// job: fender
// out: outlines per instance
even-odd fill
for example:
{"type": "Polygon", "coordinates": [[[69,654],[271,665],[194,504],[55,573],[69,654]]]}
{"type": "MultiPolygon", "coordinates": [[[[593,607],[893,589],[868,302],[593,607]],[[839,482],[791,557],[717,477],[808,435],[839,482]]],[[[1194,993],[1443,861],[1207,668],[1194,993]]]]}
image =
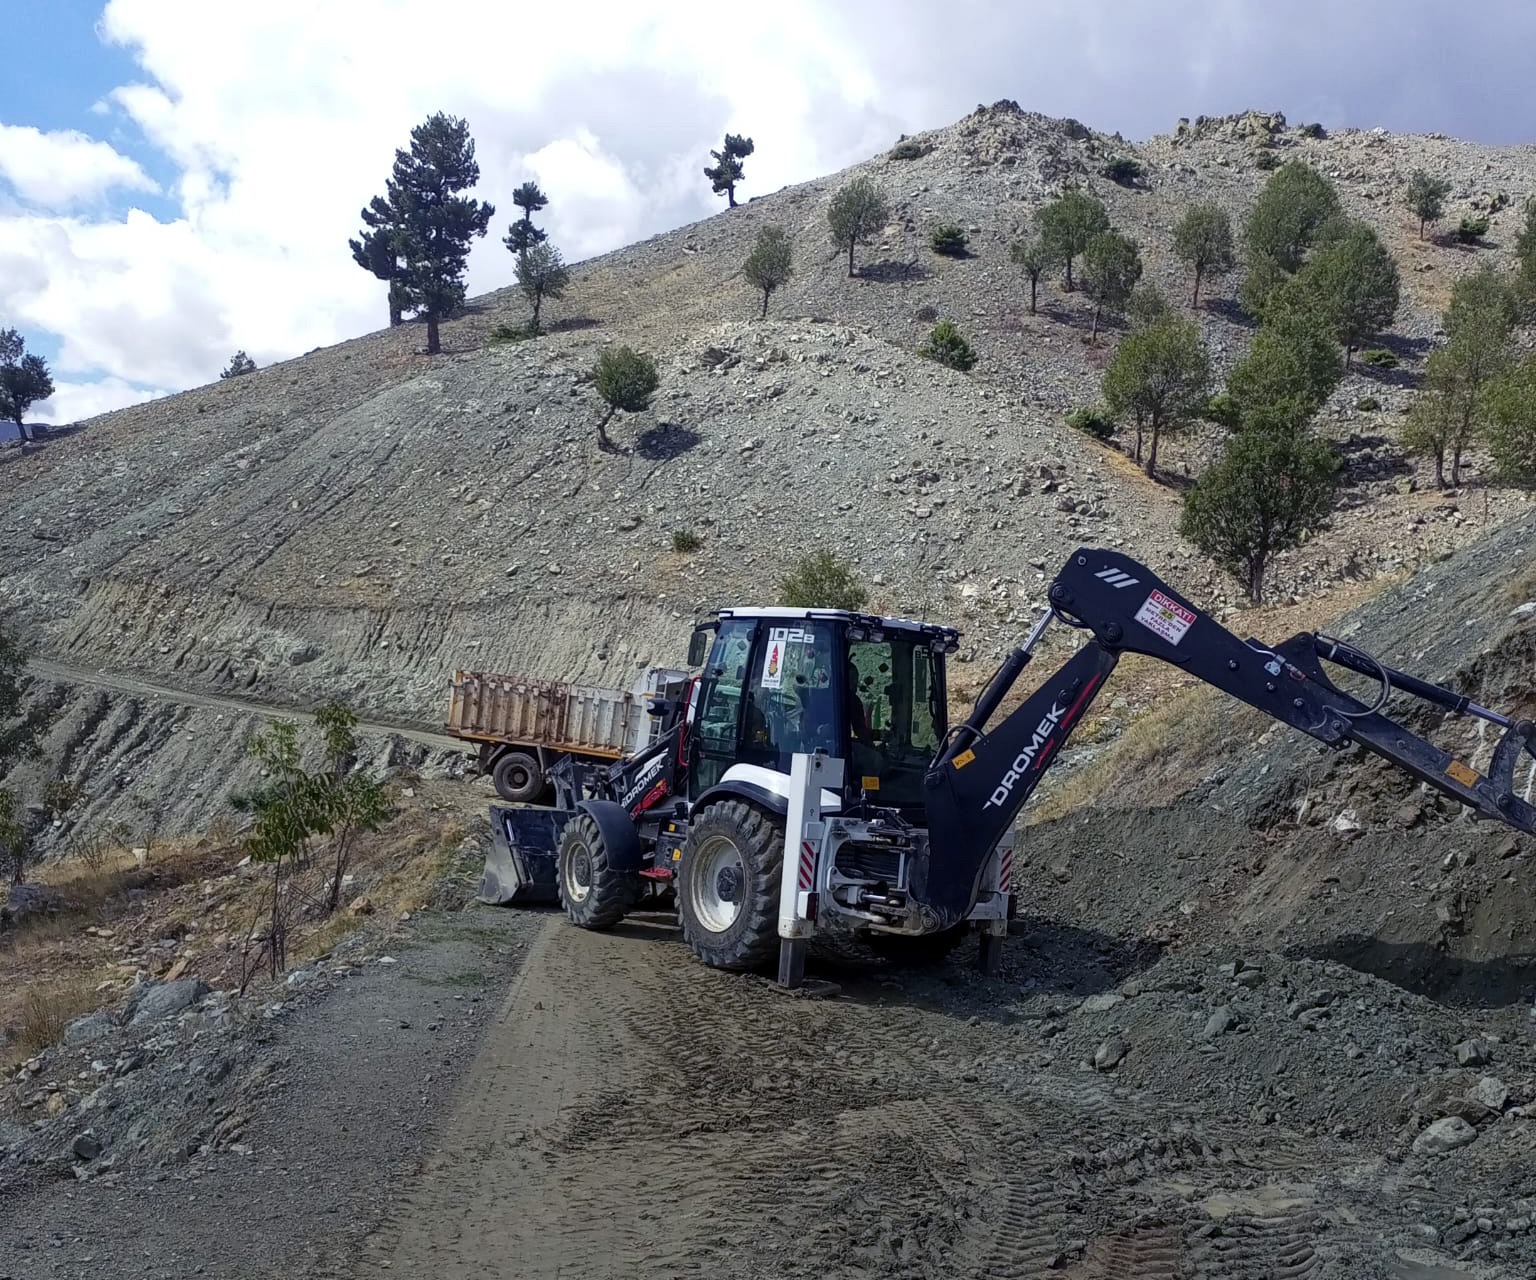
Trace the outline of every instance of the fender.
{"type": "MultiPolygon", "coordinates": [[[[720,783],[702,793],[692,806],[693,813],[726,798],[741,798],[779,817],[787,816],[788,809],[790,780],[788,775],[758,765],[736,764],[727,769],[720,783]]],[[[842,807],[842,797],[823,787],[820,805],[824,812],[839,812],[842,807]]]]}
{"type": "Polygon", "coordinates": [[[645,869],[647,864],[636,825],[622,805],[611,801],[585,799],[577,803],[577,811],[592,817],[604,841],[609,867],[615,871],[635,872],[645,869]]]}

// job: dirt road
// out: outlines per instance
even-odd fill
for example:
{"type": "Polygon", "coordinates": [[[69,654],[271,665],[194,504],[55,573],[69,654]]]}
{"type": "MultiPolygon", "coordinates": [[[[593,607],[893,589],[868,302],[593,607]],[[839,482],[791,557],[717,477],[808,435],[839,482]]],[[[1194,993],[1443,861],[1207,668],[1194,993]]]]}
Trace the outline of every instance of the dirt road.
{"type": "Polygon", "coordinates": [[[610,935],[586,934],[553,917],[538,935],[466,1081],[434,1156],[360,1257],[356,1273],[464,1277],[854,1276],[1224,1278],[1442,1275],[1413,1268],[1395,1168],[1366,1148],[1158,1099],[1080,1061],[1038,1052],[1034,1024],[1011,1006],[1020,979],[1049,960],[1017,953],[1008,983],[957,973],[925,977],[846,973],[842,997],[821,1001],[782,996],[760,980],[723,975],[692,963],[663,917],[631,922],[610,935]]]}

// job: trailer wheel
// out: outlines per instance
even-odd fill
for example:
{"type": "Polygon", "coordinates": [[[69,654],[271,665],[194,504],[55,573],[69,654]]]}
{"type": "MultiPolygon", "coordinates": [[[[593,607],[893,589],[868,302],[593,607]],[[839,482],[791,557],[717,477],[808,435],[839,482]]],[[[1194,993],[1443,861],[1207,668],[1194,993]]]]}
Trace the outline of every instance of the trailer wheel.
{"type": "Polygon", "coordinates": [[[698,957],[712,967],[734,970],[751,969],[770,962],[778,953],[778,914],[784,834],[778,822],[742,801],[726,801],[710,807],[691,824],[678,871],[676,893],[684,938],[698,957]]]}
{"type": "Polygon", "coordinates": [[[528,753],[513,750],[499,757],[493,768],[492,777],[495,789],[501,798],[511,803],[533,803],[545,789],[545,776],[536,758],[528,753]]]}
{"type": "Polygon", "coordinates": [[[606,846],[595,819],[584,814],[569,822],[562,833],[557,852],[557,881],[560,900],[569,919],[578,926],[592,930],[604,930],[614,927],[640,899],[645,887],[642,877],[635,873],[614,871],[609,867],[606,846]]]}

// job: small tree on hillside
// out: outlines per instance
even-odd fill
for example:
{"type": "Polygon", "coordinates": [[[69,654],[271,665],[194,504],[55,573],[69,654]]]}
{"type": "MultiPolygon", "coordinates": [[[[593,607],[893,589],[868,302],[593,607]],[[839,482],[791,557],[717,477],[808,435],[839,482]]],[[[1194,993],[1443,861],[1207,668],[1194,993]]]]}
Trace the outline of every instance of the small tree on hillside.
{"type": "Polygon", "coordinates": [[[1181,217],[1174,230],[1174,248],[1176,255],[1194,272],[1192,307],[1198,307],[1201,284],[1206,277],[1225,275],[1235,264],[1233,233],[1230,219],[1227,213],[1214,203],[1192,206],[1181,217]]]}
{"type": "Polygon", "coordinates": [[[1290,161],[1273,172],[1243,228],[1243,246],[1247,272],[1242,291],[1243,305],[1253,314],[1262,316],[1271,293],[1302,265],[1308,250],[1315,244],[1327,223],[1339,213],[1340,205],[1336,191],[1324,176],[1300,161],[1290,161]]]}
{"type": "Polygon", "coordinates": [[[404,264],[398,247],[403,224],[403,214],[384,198],[376,196],[360,213],[365,226],[358,238],[348,241],[356,263],[388,285],[389,324],[392,328],[403,322],[404,296],[401,280],[404,272],[404,264]]]}
{"type": "Polygon", "coordinates": [[[613,451],[613,445],[606,433],[606,427],[616,412],[640,412],[648,408],[659,383],[659,375],[654,361],[649,355],[635,351],[626,345],[601,351],[592,372],[596,392],[605,407],[605,413],[597,425],[600,447],[608,451],[613,451]]]}
{"type": "Polygon", "coordinates": [[[544,239],[533,244],[518,254],[515,271],[517,284],[533,309],[528,329],[531,334],[539,334],[542,301],[546,298],[559,300],[570,285],[570,273],[557,248],[544,239]]]}
{"type": "Polygon", "coordinates": [[[504,246],[516,256],[547,240],[547,233],[531,223],[532,215],[548,206],[548,198],[534,181],[526,181],[514,190],[512,197],[514,205],[522,210],[522,217],[509,225],[509,233],[503,239],[504,246]]]}
{"type": "Polygon", "coordinates": [[[868,601],[868,592],[851,567],[841,561],[829,551],[823,550],[802,557],[787,576],[779,582],[779,605],[788,608],[861,610],[868,601]]]}
{"type": "Polygon", "coordinates": [[[1010,249],[1010,258],[1015,265],[1019,266],[1030,282],[1030,314],[1036,314],[1038,285],[1042,275],[1057,264],[1057,253],[1040,235],[1031,240],[1013,244],[1010,249]]]}
{"type": "Polygon", "coordinates": [[[1536,489],[1536,357],[1528,356],[1511,368],[1490,387],[1486,400],[1487,421],[1484,427],[1484,435],[1499,478],[1506,483],[1536,489]]]}
{"type": "Polygon", "coordinates": [[[1448,454],[1451,461],[1450,484],[1459,485],[1462,456],[1490,420],[1489,393],[1514,362],[1513,330],[1515,303],[1509,288],[1487,267],[1457,283],[1442,323],[1448,337],[1445,345],[1432,353],[1426,363],[1422,389],[1412,404],[1402,441],[1412,454],[1434,458],[1437,488],[1446,486],[1445,463],[1448,454]]]}
{"type": "Polygon", "coordinates": [[[1159,444],[1163,434],[1174,431],[1197,419],[1208,402],[1211,376],[1210,361],[1195,323],[1168,317],[1132,331],[1121,340],[1103,380],[1102,391],[1111,410],[1118,415],[1133,413],[1136,422],[1135,459],[1141,461],[1143,427],[1150,428],[1150,444],[1145,463],[1146,475],[1155,477],[1159,444]]]}
{"type": "Polygon", "coordinates": [[[752,155],[755,149],[752,138],[726,133],[722,149],[710,151],[716,165],[703,169],[704,176],[711,180],[713,191],[716,195],[727,194],[729,207],[736,208],[735,186],[744,180],[743,159],[752,155]]]}
{"type": "Polygon", "coordinates": [[[793,251],[792,244],[784,228],[777,225],[769,225],[760,229],[743,266],[743,272],[749,283],[762,292],[763,300],[760,319],[766,317],[771,294],[786,283],[793,276],[793,251]]]}
{"type": "Polygon", "coordinates": [[[1104,314],[1118,314],[1130,297],[1143,269],[1137,243],[1113,231],[1101,233],[1090,240],[1082,253],[1082,282],[1084,291],[1094,303],[1093,323],[1090,340],[1095,340],[1104,314]]]}
{"type": "Polygon", "coordinates": [[[1220,460],[1201,475],[1185,499],[1179,529],[1199,548],[1240,579],[1251,601],[1262,602],[1266,571],[1273,555],[1303,544],[1328,523],[1337,483],[1338,461],[1329,445],[1306,432],[1290,433],[1244,430],[1229,439],[1220,460]]]}
{"type": "Polygon", "coordinates": [[[412,131],[409,150],[398,150],[389,186],[388,206],[402,213],[395,244],[403,264],[400,280],[402,303],[426,319],[428,331],[427,350],[430,355],[440,352],[439,324],[461,305],[465,296],[464,274],[472,239],[485,235],[495,207],[460,195],[480,179],[474,144],[465,121],[438,112],[412,131]]]}
{"type": "Polygon", "coordinates": [[[1069,292],[1074,289],[1073,266],[1075,259],[1084,252],[1093,238],[1110,230],[1110,222],[1107,210],[1099,200],[1081,191],[1071,190],[1042,208],[1038,215],[1041,236],[1055,258],[1065,264],[1065,287],[1069,292]]]}
{"type": "Polygon", "coordinates": [[[1387,328],[1395,317],[1400,297],[1400,279],[1397,264],[1367,223],[1351,222],[1341,226],[1290,281],[1270,296],[1270,308],[1299,306],[1324,316],[1345,351],[1345,369],[1350,367],[1353,351],[1367,338],[1387,328]]]}
{"type": "Polygon", "coordinates": [[[235,353],[229,364],[219,375],[221,380],[226,380],[250,374],[257,370],[257,364],[241,349],[235,353]]]}
{"type": "Polygon", "coordinates": [[[828,209],[828,223],[832,243],[847,250],[849,278],[854,275],[854,252],[856,244],[871,242],[889,221],[889,207],[883,192],[869,177],[858,177],[849,182],[834,195],[828,209]]]}
{"type": "Polygon", "coordinates": [[[1435,178],[1422,169],[1415,169],[1406,187],[1405,194],[1406,204],[1419,222],[1419,240],[1423,240],[1426,223],[1437,221],[1443,214],[1445,199],[1451,188],[1448,180],[1435,178]]]}
{"type": "Polygon", "coordinates": [[[1244,427],[1294,432],[1304,427],[1324,404],[1342,378],[1342,362],[1331,330],[1324,316],[1298,309],[1281,313],[1260,327],[1247,355],[1231,370],[1227,386],[1244,427]]]}
{"type": "Polygon", "coordinates": [[[918,351],[919,355],[961,372],[968,372],[976,363],[977,357],[972,346],[952,321],[944,320],[936,324],[918,351]]]}
{"type": "Polygon", "coordinates": [[[29,441],[34,438],[23,420],[25,412],[34,404],[52,396],[54,388],[46,362],[41,356],[26,353],[24,340],[16,329],[0,330],[0,418],[14,423],[22,440],[29,441]]]}
{"type": "Polygon", "coordinates": [[[1132,291],[1125,305],[1125,314],[1134,328],[1145,328],[1163,321],[1174,319],[1173,309],[1166,295],[1155,284],[1138,284],[1132,291]]]}

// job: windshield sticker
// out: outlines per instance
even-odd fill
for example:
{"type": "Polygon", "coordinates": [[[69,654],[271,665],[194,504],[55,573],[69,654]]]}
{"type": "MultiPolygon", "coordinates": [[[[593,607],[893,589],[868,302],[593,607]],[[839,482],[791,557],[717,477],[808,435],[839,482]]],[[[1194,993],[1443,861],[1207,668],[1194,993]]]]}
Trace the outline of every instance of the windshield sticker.
{"type": "Polygon", "coordinates": [[[774,628],[770,630],[760,683],[764,689],[777,689],[782,688],[784,651],[788,628],[774,628]]]}
{"type": "Polygon", "coordinates": [[[1196,614],[1155,589],[1134,615],[1134,619],[1162,638],[1174,645],[1179,644],[1196,619],[1196,614]]]}

